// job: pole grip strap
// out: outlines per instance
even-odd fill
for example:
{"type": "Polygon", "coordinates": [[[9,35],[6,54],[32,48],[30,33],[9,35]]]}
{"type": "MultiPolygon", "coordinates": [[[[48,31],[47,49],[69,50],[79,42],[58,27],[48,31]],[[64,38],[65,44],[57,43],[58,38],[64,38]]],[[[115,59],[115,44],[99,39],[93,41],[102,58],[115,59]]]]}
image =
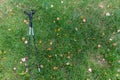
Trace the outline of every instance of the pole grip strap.
{"type": "Polygon", "coordinates": [[[29,27],[29,30],[28,35],[30,35],[34,36],[34,32],[33,27],[29,27]]]}

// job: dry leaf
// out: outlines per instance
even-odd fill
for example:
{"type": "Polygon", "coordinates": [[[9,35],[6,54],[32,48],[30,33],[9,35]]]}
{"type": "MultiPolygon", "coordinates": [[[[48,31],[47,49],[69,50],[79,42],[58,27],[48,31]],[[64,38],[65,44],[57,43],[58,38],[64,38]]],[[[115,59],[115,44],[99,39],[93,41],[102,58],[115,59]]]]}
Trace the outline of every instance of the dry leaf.
{"type": "Polygon", "coordinates": [[[98,6],[100,8],[104,8],[104,6],[101,2],[98,6]]]}
{"type": "Polygon", "coordinates": [[[56,20],[59,21],[60,19],[61,18],[57,17],[56,20]]]}
{"type": "Polygon", "coordinates": [[[113,43],[113,46],[116,47],[117,45],[117,43],[113,43]]]}
{"type": "Polygon", "coordinates": [[[110,13],[108,12],[107,11],[106,16],[110,16],[110,13]]]}
{"type": "Polygon", "coordinates": [[[40,65],[40,68],[44,68],[44,66],[42,65],[40,65]]]}
{"type": "Polygon", "coordinates": [[[49,51],[53,49],[49,48],[47,50],[49,51]]]}
{"type": "Polygon", "coordinates": [[[97,47],[100,48],[101,48],[101,45],[99,43],[97,47]]]}
{"type": "Polygon", "coordinates": [[[15,72],[16,68],[16,67],[14,67],[13,69],[15,72]]]}
{"type": "Polygon", "coordinates": [[[86,21],[85,17],[83,20],[84,24],[86,21]]]}
{"type": "Polygon", "coordinates": [[[55,66],[54,65],[53,70],[58,70],[58,68],[59,67],[55,66]]]}
{"type": "Polygon", "coordinates": [[[29,23],[28,20],[24,20],[24,23],[27,24],[29,23]]]}
{"type": "Polygon", "coordinates": [[[40,40],[39,43],[40,44],[43,42],[40,40]]]}
{"type": "Polygon", "coordinates": [[[70,64],[71,63],[67,62],[66,65],[69,66],[70,64]]]}
{"type": "Polygon", "coordinates": [[[88,71],[91,72],[92,72],[92,68],[89,68],[88,71]]]}
{"type": "Polygon", "coordinates": [[[25,37],[22,37],[22,41],[25,41],[25,37]]]}
{"type": "Polygon", "coordinates": [[[48,58],[51,58],[53,56],[49,55],[48,54],[48,58]]]}
{"type": "Polygon", "coordinates": [[[61,28],[58,28],[58,31],[61,31],[61,28]]]}
{"type": "Polygon", "coordinates": [[[29,41],[25,40],[24,43],[27,44],[28,42],[29,41]]]}
{"type": "Polygon", "coordinates": [[[70,59],[71,57],[72,56],[68,55],[67,58],[70,59]]]}
{"type": "Polygon", "coordinates": [[[54,43],[51,41],[50,44],[51,45],[54,43]]]}

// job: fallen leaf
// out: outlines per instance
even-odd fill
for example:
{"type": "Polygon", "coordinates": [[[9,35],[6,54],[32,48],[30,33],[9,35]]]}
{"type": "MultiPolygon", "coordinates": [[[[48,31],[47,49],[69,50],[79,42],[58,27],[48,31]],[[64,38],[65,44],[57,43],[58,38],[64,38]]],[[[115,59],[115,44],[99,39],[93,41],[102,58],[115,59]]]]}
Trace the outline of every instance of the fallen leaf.
{"type": "Polygon", "coordinates": [[[56,20],[59,21],[60,19],[61,18],[57,17],[56,20]]]}
{"type": "Polygon", "coordinates": [[[67,58],[70,59],[71,57],[72,56],[68,55],[67,58]]]}
{"type": "Polygon", "coordinates": [[[86,21],[85,17],[83,20],[84,24],[86,21]]]}
{"type": "Polygon", "coordinates": [[[54,44],[52,43],[54,42],[50,41],[50,45],[54,44]]]}
{"type": "Polygon", "coordinates": [[[24,20],[24,23],[27,24],[29,23],[28,20],[24,20]]]}
{"type": "Polygon", "coordinates": [[[58,31],[61,31],[61,28],[58,28],[58,31]]]}
{"type": "Polygon", "coordinates": [[[43,41],[39,40],[39,44],[43,43],[41,42],[43,41]]]}
{"type": "Polygon", "coordinates": [[[111,44],[115,47],[117,46],[117,43],[115,43],[111,44]]]}
{"type": "Polygon", "coordinates": [[[49,51],[53,49],[49,48],[47,50],[49,51]]]}
{"type": "Polygon", "coordinates": [[[70,64],[71,63],[67,62],[66,65],[69,66],[70,64]]]}
{"type": "Polygon", "coordinates": [[[24,43],[27,44],[28,42],[29,41],[25,40],[24,43]]]}
{"type": "Polygon", "coordinates": [[[106,16],[110,16],[110,13],[108,12],[107,11],[106,16]]]}
{"type": "Polygon", "coordinates": [[[100,8],[104,8],[104,6],[101,2],[98,6],[100,8]]]}
{"type": "Polygon", "coordinates": [[[48,54],[48,58],[51,58],[53,56],[49,55],[48,54]]]}
{"type": "Polygon", "coordinates": [[[58,70],[58,68],[59,67],[55,66],[54,65],[53,70],[58,70]]]}
{"type": "Polygon", "coordinates": [[[101,48],[101,45],[99,43],[97,47],[100,48],[101,48]]]}
{"type": "Polygon", "coordinates": [[[88,68],[88,71],[91,72],[92,72],[92,68],[88,68]]]}
{"type": "Polygon", "coordinates": [[[15,72],[16,68],[16,67],[14,67],[13,69],[15,72]]]}
{"type": "Polygon", "coordinates": [[[25,37],[22,37],[22,41],[24,42],[25,41],[25,37]]]}
{"type": "Polygon", "coordinates": [[[42,65],[40,65],[40,68],[44,68],[44,66],[42,65]]]}

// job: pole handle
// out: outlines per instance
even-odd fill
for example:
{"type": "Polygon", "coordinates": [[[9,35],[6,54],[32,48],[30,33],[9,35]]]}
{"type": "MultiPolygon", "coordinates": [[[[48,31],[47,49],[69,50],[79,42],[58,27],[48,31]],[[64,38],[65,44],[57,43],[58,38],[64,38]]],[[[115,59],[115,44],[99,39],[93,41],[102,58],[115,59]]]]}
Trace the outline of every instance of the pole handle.
{"type": "Polygon", "coordinates": [[[29,16],[35,14],[36,11],[34,10],[30,10],[32,11],[27,12],[29,11],[24,11],[24,15],[25,14],[29,16]]]}

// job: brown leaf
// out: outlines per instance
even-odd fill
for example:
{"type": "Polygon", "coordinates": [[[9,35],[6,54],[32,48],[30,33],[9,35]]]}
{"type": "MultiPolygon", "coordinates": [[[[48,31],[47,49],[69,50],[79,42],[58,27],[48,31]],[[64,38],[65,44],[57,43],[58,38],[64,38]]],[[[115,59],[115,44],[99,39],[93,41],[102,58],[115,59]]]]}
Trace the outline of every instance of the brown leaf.
{"type": "Polygon", "coordinates": [[[49,48],[47,50],[49,51],[53,49],[49,48]]]}

